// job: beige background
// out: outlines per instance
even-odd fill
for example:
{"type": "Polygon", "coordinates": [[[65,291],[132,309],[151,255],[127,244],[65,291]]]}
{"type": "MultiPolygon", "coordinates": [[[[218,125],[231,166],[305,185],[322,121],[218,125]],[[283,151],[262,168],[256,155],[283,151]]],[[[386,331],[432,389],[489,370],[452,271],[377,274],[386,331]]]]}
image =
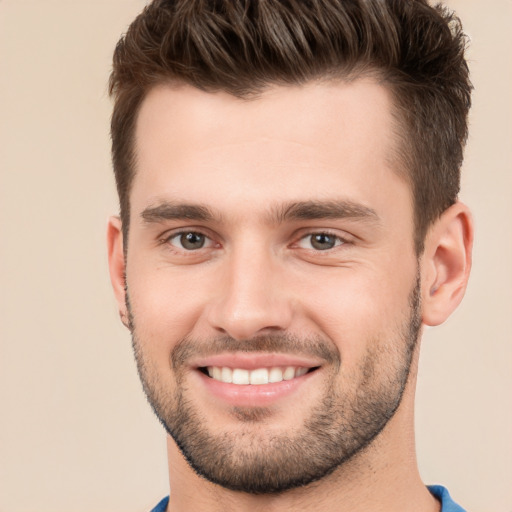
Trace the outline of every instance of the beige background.
{"type": "MultiPolygon", "coordinates": [[[[111,53],[120,34],[145,2],[139,0],[0,0],[0,291],[0,512],[89,512],[146,511],[168,492],[164,434],[145,402],[132,359],[129,337],[120,324],[108,281],[104,237],[107,216],[117,210],[110,167],[108,130],[110,107],[106,92],[111,53]]],[[[457,9],[472,39],[470,56],[475,90],[470,143],[465,164],[462,197],[472,208],[476,217],[477,237],[473,276],[467,295],[460,309],[444,326],[426,332],[418,395],[418,447],[421,470],[426,483],[443,483],[470,512],[512,512],[512,200],[512,105],[510,87],[512,80],[512,1],[453,0],[448,3],[457,9]]]]}

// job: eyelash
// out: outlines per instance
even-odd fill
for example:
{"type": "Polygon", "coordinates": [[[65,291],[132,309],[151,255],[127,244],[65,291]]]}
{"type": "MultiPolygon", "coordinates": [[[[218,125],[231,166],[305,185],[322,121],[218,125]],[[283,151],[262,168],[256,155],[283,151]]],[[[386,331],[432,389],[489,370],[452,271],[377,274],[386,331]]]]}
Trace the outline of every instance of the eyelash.
{"type": "Polygon", "coordinates": [[[211,237],[200,231],[191,229],[192,230],[184,230],[176,232],[171,233],[163,237],[159,240],[161,244],[165,244],[169,246],[173,249],[191,253],[195,252],[200,249],[207,248],[210,247],[204,247],[204,245],[195,250],[188,250],[184,247],[178,247],[174,246],[171,242],[172,240],[185,235],[194,235],[204,237],[206,245],[209,242],[214,243],[211,237]]]}
{"type": "MultiPolygon", "coordinates": [[[[159,239],[160,244],[165,245],[176,251],[182,251],[186,253],[193,253],[203,249],[208,249],[214,247],[215,243],[211,237],[199,230],[190,229],[171,233],[159,239]],[[204,244],[196,249],[188,249],[184,247],[178,247],[171,243],[172,240],[185,235],[194,235],[204,237],[204,244]],[[206,243],[209,246],[205,247],[206,243]]],[[[328,253],[339,247],[350,243],[349,239],[340,236],[327,230],[323,230],[319,231],[312,231],[302,235],[291,246],[298,246],[305,250],[317,253],[328,253]],[[312,247],[301,247],[300,243],[310,239],[310,245],[314,245],[311,238],[315,236],[322,236],[334,239],[334,243],[333,247],[329,247],[324,249],[320,249],[312,247]]]]}
{"type": "Polygon", "coordinates": [[[334,243],[333,247],[323,249],[302,247],[303,249],[316,252],[316,253],[329,252],[350,242],[347,239],[329,231],[324,230],[322,231],[318,231],[310,232],[300,237],[296,244],[297,245],[309,239],[309,244],[313,246],[313,237],[326,237],[334,239],[334,243]]]}

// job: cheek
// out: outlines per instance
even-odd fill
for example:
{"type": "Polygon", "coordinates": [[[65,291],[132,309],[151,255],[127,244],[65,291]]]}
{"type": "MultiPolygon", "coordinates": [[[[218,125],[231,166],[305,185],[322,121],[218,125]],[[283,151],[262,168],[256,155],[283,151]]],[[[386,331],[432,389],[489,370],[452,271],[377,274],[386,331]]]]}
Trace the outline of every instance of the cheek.
{"type": "Polygon", "coordinates": [[[330,271],[328,275],[316,275],[304,276],[299,294],[307,298],[307,303],[303,303],[303,307],[310,321],[338,346],[343,359],[347,364],[354,363],[362,358],[368,348],[368,343],[378,343],[383,345],[387,342],[395,339],[410,315],[410,296],[416,281],[416,266],[412,265],[407,269],[401,268],[400,272],[388,272],[369,267],[362,269],[341,268],[330,271]]]}
{"type": "Polygon", "coordinates": [[[127,268],[127,284],[131,307],[137,336],[146,353],[150,353],[158,357],[168,358],[171,350],[181,339],[190,334],[201,313],[200,297],[205,295],[204,290],[200,290],[196,279],[191,279],[189,273],[164,266],[153,266],[150,271],[144,264],[138,265],[135,260],[127,268]]]}

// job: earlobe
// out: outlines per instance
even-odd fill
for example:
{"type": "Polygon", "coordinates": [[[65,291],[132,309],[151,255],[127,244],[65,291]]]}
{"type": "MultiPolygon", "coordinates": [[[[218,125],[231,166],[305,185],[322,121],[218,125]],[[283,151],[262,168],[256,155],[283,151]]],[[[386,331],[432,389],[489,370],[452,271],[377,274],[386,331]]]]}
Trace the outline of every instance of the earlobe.
{"type": "Polygon", "coordinates": [[[474,230],[472,218],[468,208],[462,202],[457,202],[445,211],[428,232],[425,243],[425,249],[422,259],[422,319],[424,324],[432,326],[440,324],[446,320],[459,304],[464,296],[471,267],[473,235],[474,230]]]}
{"type": "Polygon", "coordinates": [[[108,220],[107,235],[108,259],[111,282],[118,305],[120,318],[123,324],[130,329],[128,314],[126,310],[125,291],[125,257],[123,249],[123,235],[121,219],[117,216],[113,216],[108,220]]]}

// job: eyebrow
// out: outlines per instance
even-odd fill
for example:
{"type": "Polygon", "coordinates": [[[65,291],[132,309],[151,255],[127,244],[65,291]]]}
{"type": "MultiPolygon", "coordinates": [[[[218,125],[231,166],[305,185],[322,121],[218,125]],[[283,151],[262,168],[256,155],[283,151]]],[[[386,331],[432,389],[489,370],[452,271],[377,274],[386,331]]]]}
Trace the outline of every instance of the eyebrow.
{"type": "MultiPolygon", "coordinates": [[[[301,201],[288,203],[271,208],[267,219],[270,224],[278,224],[288,221],[333,219],[347,218],[359,221],[377,223],[381,220],[374,209],[349,200],[314,201],[301,201]]],[[[142,211],[141,216],[145,223],[156,223],[168,220],[188,220],[204,222],[219,221],[221,217],[206,206],[201,204],[177,203],[165,201],[157,205],[147,207],[142,211]]]]}
{"type": "Polygon", "coordinates": [[[307,220],[338,219],[347,218],[361,221],[378,223],[380,219],[376,211],[371,208],[349,200],[336,200],[332,201],[315,201],[293,202],[275,209],[272,213],[272,218],[275,218],[278,223],[293,220],[307,220]]]}
{"type": "Polygon", "coordinates": [[[198,204],[174,203],[166,201],[155,206],[151,206],[144,209],[141,214],[142,219],[147,223],[161,222],[167,220],[178,220],[182,219],[207,222],[212,220],[216,217],[208,207],[198,204]]]}

